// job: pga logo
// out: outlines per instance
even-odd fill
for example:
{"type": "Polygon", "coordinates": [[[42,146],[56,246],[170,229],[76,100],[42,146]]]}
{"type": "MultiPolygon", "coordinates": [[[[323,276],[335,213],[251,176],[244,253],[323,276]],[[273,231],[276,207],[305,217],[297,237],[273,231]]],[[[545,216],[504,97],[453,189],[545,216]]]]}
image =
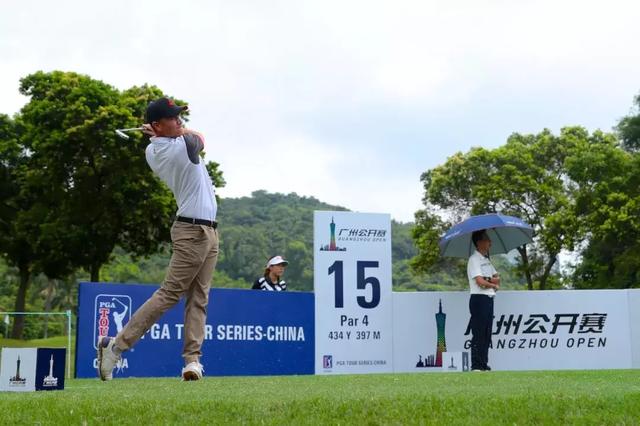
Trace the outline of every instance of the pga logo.
{"type": "Polygon", "coordinates": [[[99,337],[104,336],[115,336],[121,331],[123,327],[131,318],[131,298],[126,295],[117,295],[101,294],[96,296],[94,312],[94,337],[93,342],[94,346],[97,350],[97,342],[99,337]]]}
{"type": "Polygon", "coordinates": [[[331,369],[332,367],[333,362],[332,355],[324,355],[323,358],[323,368],[326,369],[331,369]]]}

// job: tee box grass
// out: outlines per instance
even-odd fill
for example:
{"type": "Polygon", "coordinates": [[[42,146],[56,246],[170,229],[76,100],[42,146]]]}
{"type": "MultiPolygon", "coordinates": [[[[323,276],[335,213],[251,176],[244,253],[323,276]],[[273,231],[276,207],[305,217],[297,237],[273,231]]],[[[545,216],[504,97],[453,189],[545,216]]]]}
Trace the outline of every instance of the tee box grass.
{"type": "Polygon", "coordinates": [[[322,376],[233,377],[209,377],[197,382],[180,382],[179,378],[141,378],[115,379],[110,382],[88,379],[68,380],[65,391],[24,394],[0,394],[1,424],[204,424],[463,424],[467,425],[590,424],[640,425],[640,370],[583,371],[480,372],[322,376]]]}

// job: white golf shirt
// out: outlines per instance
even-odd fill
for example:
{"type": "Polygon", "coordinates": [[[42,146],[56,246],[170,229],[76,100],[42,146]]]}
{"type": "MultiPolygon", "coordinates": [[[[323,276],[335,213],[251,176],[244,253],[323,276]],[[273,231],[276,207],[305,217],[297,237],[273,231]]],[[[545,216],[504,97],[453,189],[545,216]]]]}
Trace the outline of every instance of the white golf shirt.
{"type": "Polygon", "coordinates": [[[468,262],[467,269],[470,291],[471,294],[481,294],[493,297],[496,293],[494,288],[482,288],[476,283],[475,278],[479,276],[484,277],[491,277],[497,273],[489,258],[486,257],[476,250],[470,257],[468,262]]]}
{"type": "Polygon", "coordinates": [[[175,138],[161,137],[151,137],[151,143],[145,148],[146,159],[153,172],[172,190],[178,206],[177,215],[190,218],[215,221],[217,212],[217,203],[215,197],[215,190],[210,177],[203,162],[198,154],[204,147],[204,143],[198,136],[190,134],[175,138]]]}

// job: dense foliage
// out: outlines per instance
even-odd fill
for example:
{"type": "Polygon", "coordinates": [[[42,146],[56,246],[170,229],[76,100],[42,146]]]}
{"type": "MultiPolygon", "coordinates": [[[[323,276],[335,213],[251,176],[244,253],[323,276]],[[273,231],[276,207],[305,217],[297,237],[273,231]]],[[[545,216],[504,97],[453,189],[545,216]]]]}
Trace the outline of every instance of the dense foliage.
{"type": "MultiPolygon", "coordinates": [[[[330,205],[311,197],[303,197],[294,193],[284,194],[256,191],[249,197],[221,199],[219,216],[221,241],[221,255],[213,281],[213,287],[250,288],[253,281],[262,274],[267,259],[274,254],[283,254],[291,263],[284,274],[291,291],[313,291],[313,210],[347,210],[343,207],[330,205]]],[[[392,221],[393,287],[395,291],[463,290],[467,287],[465,262],[454,261],[425,275],[416,275],[409,266],[410,260],[417,252],[411,237],[413,224],[392,221]]],[[[152,255],[134,257],[121,247],[116,247],[109,262],[101,268],[101,280],[106,282],[149,283],[157,284],[162,282],[170,257],[170,247],[167,240],[160,251],[152,255]]],[[[26,306],[30,310],[45,310],[46,302],[50,300],[48,309],[59,310],[74,309],[77,296],[77,281],[89,281],[90,276],[87,272],[80,270],[65,279],[48,279],[42,274],[36,276],[26,306]]],[[[0,276],[5,277],[0,282],[0,310],[9,309],[15,296],[17,271],[0,261],[0,276]]],[[[505,288],[516,289],[524,288],[524,280],[514,268],[514,263],[507,258],[498,256],[493,260],[504,275],[505,288]]],[[[31,327],[27,324],[25,336],[42,337],[43,327],[34,323],[31,327]]]]}
{"type": "Polygon", "coordinates": [[[418,272],[432,271],[449,261],[439,257],[435,249],[439,236],[452,224],[469,215],[498,212],[522,218],[534,227],[534,243],[518,248],[517,269],[523,273],[529,289],[572,288],[637,288],[640,269],[640,156],[635,145],[637,117],[625,117],[619,127],[621,135],[596,131],[591,133],[580,127],[563,128],[557,136],[548,130],[532,135],[513,134],[503,146],[493,149],[477,148],[451,156],[444,164],[425,172],[422,177],[425,192],[423,209],[417,213],[414,239],[419,250],[411,265],[418,272]],[[570,259],[565,272],[558,269],[561,254],[570,259]]]}
{"type": "MultiPolygon", "coordinates": [[[[41,272],[51,279],[65,279],[78,270],[87,270],[94,281],[99,280],[101,267],[109,260],[115,247],[120,246],[137,257],[156,252],[167,238],[175,203],[170,192],[151,172],[144,157],[145,141],[139,134],[124,142],[115,135],[114,129],[134,126],[141,122],[148,101],[163,95],[161,90],[152,86],[133,87],[122,92],[103,82],[77,73],[56,71],[45,73],[40,71],[22,78],[19,91],[30,99],[14,118],[0,115],[0,251],[7,263],[17,268],[20,277],[13,310],[24,312],[32,276],[41,272]]],[[[13,329],[13,337],[20,338],[25,318],[17,317],[13,329]]],[[[221,178],[214,163],[210,163],[207,168],[214,177],[221,178]]]]}
{"type": "MultiPolygon", "coordinates": [[[[78,280],[161,283],[170,257],[169,229],[176,205],[170,192],[151,172],[144,158],[145,138],[134,134],[128,142],[116,138],[114,129],[139,125],[148,101],[164,94],[158,87],[146,85],[121,90],[85,75],[69,72],[36,72],[20,80],[19,92],[29,99],[20,112],[11,117],[0,114],[0,311],[51,310],[74,309],[78,280]]],[[[475,148],[455,155],[422,175],[424,208],[415,213],[415,224],[392,222],[393,290],[459,290],[467,288],[465,261],[439,257],[438,239],[451,224],[474,213],[500,212],[521,217],[535,228],[534,243],[506,256],[494,258],[506,289],[593,288],[638,288],[640,264],[640,95],[634,99],[636,110],[619,122],[615,133],[590,132],[580,127],[569,127],[556,134],[548,130],[529,135],[515,134],[496,149],[475,148]],[[559,258],[564,255],[571,259],[570,269],[560,271],[559,258]]],[[[250,197],[220,199],[221,251],[213,286],[247,288],[262,272],[268,257],[279,253],[291,261],[285,276],[291,290],[310,291],[313,287],[313,210],[347,210],[310,197],[255,191],[250,197]]],[[[19,316],[13,324],[12,337],[42,337],[43,331],[19,316]]],[[[217,188],[225,185],[220,164],[210,162],[206,166],[217,188]]]]}

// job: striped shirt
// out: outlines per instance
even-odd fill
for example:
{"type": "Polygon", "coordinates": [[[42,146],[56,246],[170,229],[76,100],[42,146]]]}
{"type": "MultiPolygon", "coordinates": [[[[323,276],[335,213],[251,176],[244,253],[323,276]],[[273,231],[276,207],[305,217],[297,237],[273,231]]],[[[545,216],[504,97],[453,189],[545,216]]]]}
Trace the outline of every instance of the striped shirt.
{"type": "Polygon", "coordinates": [[[269,278],[265,277],[261,277],[254,282],[252,289],[258,290],[275,291],[286,291],[286,282],[283,280],[281,280],[276,283],[272,283],[269,278]]]}

